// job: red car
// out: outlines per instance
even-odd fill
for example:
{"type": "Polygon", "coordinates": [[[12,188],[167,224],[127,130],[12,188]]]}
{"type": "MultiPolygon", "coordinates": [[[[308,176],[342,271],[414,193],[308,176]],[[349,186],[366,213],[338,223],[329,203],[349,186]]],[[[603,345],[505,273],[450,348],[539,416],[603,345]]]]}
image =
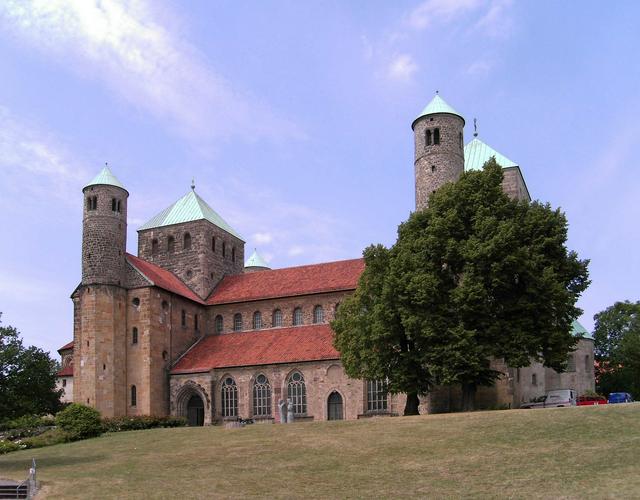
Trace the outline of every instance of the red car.
{"type": "Polygon", "coordinates": [[[576,401],[577,406],[582,406],[595,405],[608,404],[608,400],[602,396],[579,396],[576,401]]]}

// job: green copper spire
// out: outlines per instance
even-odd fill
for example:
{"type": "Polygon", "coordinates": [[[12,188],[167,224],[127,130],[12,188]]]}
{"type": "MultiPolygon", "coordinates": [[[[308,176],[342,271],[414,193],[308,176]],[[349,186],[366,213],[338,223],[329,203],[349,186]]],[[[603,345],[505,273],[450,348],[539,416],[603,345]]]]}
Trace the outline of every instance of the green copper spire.
{"type": "Polygon", "coordinates": [[[99,185],[110,185],[115,186],[127,191],[123,185],[115,176],[111,171],[105,162],[105,166],[95,178],[82,189],[92,186],[99,185]]]}
{"type": "Polygon", "coordinates": [[[431,114],[443,113],[455,115],[459,117],[464,121],[464,117],[453,108],[440,97],[436,90],[436,95],[415,119],[412,124],[412,128],[415,123],[418,119],[431,114]]]}
{"type": "Polygon", "coordinates": [[[589,332],[576,320],[575,319],[572,323],[572,333],[574,337],[579,337],[593,340],[593,335],[589,332]]]}
{"type": "Polygon", "coordinates": [[[517,164],[475,137],[472,141],[467,144],[464,149],[464,158],[465,162],[464,167],[465,171],[474,170],[481,170],[483,166],[491,157],[495,157],[496,162],[503,168],[519,166],[517,164]]]}
{"type": "Polygon", "coordinates": [[[232,235],[244,241],[240,235],[195,192],[195,185],[187,194],[152,218],[140,227],[138,231],[204,219],[208,221],[232,235]]]}
{"type": "Polygon", "coordinates": [[[255,248],[254,251],[245,263],[244,267],[247,268],[257,267],[270,269],[266,261],[258,254],[255,248]]]}

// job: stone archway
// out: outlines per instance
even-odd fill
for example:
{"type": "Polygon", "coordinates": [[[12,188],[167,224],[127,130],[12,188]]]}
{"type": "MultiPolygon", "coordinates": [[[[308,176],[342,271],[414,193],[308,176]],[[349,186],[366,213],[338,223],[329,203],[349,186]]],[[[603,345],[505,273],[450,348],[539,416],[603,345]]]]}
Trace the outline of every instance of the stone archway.
{"type": "Polygon", "coordinates": [[[187,402],[186,407],[186,415],[187,421],[189,426],[204,426],[204,402],[202,398],[197,394],[193,394],[187,402]]]}
{"type": "Polygon", "coordinates": [[[344,420],[344,404],[342,396],[338,391],[334,391],[328,396],[327,403],[327,416],[328,420],[344,420]]]}

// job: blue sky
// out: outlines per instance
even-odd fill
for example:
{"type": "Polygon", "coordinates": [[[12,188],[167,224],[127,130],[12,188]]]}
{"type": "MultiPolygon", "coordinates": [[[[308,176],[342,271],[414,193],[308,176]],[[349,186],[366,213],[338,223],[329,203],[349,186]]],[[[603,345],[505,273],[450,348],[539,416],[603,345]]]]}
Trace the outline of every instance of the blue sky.
{"type": "Polygon", "coordinates": [[[0,5],[0,223],[4,243],[0,247],[0,309],[3,323],[17,326],[27,342],[52,351],[73,338],[71,293],[80,280],[82,188],[107,162],[130,192],[128,250],[136,254],[136,227],[186,193],[194,176],[198,191],[247,241],[247,256],[255,246],[276,267],[357,257],[368,243],[393,244],[397,226],[414,208],[412,121],[436,91],[466,118],[465,140],[471,140],[473,117],[477,117],[481,139],[520,165],[532,196],[565,210],[570,222],[569,247],[591,261],[592,284],[579,303],[585,312],[580,320],[591,330],[593,314],[618,300],[637,300],[640,275],[640,179],[637,162],[640,139],[639,2],[467,0],[325,2],[93,1],[3,1],[0,5]]]}

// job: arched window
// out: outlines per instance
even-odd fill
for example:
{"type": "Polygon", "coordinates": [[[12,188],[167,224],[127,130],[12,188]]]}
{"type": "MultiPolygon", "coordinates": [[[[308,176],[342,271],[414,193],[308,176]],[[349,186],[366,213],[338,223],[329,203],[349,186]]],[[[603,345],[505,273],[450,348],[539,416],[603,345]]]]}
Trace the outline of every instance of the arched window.
{"type": "Polygon", "coordinates": [[[215,319],[215,333],[222,333],[223,329],[223,316],[221,315],[217,315],[215,319]]]}
{"type": "Polygon", "coordinates": [[[232,262],[234,262],[235,264],[236,256],[235,247],[232,247],[232,262]]]}
{"type": "Polygon", "coordinates": [[[130,402],[132,407],[135,407],[137,404],[137,390],[135,385],[132,385],[130,391],[130,402]]]}
{"type": "Polygon", "coordinates": [[[214,253],[216,250],[216,240],[215,236],[211,238],[211,249],[214,253]]]}
{"type": "Polygon", "coordinates": [[[573,354],[570,354],[567,359],[567,366],[566,371],[569,372],[575,372],[576,370],[576,365],[575,358],[573,354]]]}
{"type": "Polygon", "coordinates": [[[222,257],[225,258],[226,256],[226,244],[224,241],[222,244],[222,257]]]}
{"type": "Polygon", "coordinates": [[[117,212],[117,200],[116,198],[112,198],[112,210],[113,212],[117,212]]]}
{"type": "Polygon", "coordinates": [[[434,145],[436,145],[440,144],[440,133],[439,128],[435,128],[433,136],[433,141],[434,145]]]}
{"type": "Polygon", "coordinates": [[[97,208],[97,196],[87,197],[87,209],[90,210],[96,210],[97,208]]]}
{"type": "Polygon", "coordinates": [[[175,240],[173,236],[169,236],[167,240],[167,251],[170,252],[174,252],[175,248],[175,240]]]}
{"type": "Polygon", "coordinates": [[[531,378],[531,382],[533,386],[537,386],[537,374],[533,373],[531,378]]]}
{"type": "Polygon", "coordinates": [[[183,308],[181,311],[181,325],[182,327],[186,327],[187,326],[186,313],[186,312],[183,308]]]}
{"type": "Polygon", "coordinates": [[[138,297],[134,297],[132,300],[132,304],[136,309],[139,308],[140,304],[140,299],[138,297]]]}
{"type": "Polygon", "coordinates": [[[459,145],[461,149],[464,149],[463,142],[463,136],[462,132],[459,132],[459,145]]]}
{"type": "Polygon", "coordinates": [[[313,315],[313,322],[316,324],[325,322],[324,321],[324,311],[322,306],[317,304],[314,308],[313,315]]]}
{"type": "Polygon", "coordinates": [[[293,324],[294,326],[298,326],[303,324],[303,317],[302,308],[298,307],[296,307],[293,312],[293,324]]]}
{"type": "Polygon", "coordinates": [[[156,255],[158,253],[159,249],[159,244],[158,239],[153,238],[151,244],[151,249],[152,255],[156,255]]]}
{"type": "Polygon", "coordinates": [[[160,322],[161,324],[168,320],[169,309],[169,305],[167,301],[163,299],[161,306],[160,322]]]}
{"type": "Polygon", "coordinates": [[[236,313],[235,315],[234,313],[233,324],[233,330],[237,332],[243,330],[243,323],[242,314],[240,313],[236,313]]]}
{"type": "Polygon", "coordinates": [[[191,247],[191,241],[192,239],[190,233],[185,233],[183,239],[183,249],[185,250],[189,250],[191,247]]]}
{"type": "Polygon", "coordinates": [[[431,167],[431,172],[434,173],[436,172],[436,167],[437,166],[433,165],[431,167]]]}
{"type": "Polygon", "coordinates": [[[427,130],[426,133],[425,140],[426,138],[426,145],[428,146],[432,144],[432,134],[431,130],[427,130]]]}
{"type": "Polygon", "coordinates": [[[259,374],[255,381],[253,388],[253,416],[271,416],[271,387],[266,376],[259,374]]]}
{"type": "Polygon", "coordinates": [[[388,391],[386,383],[381,380],[367,380],[367,411],[372,412],[381,412],[387,410],[387,395],[388,391]]]}
{"type": "Polygon", "coordinates": [[[238,413],[238,392],[236,384],[233,378],[228,377],[223,380],[221,394],[221,409],[223,417],[237,417],[238,413]]]}
{"type": "Polygon", "coordinates": [[[585,370],[588,374],[589,373],[591,372],[593,368],[593,364],[591,362],[590,357],[589,355],[585,355],[584,361],[585,363],[585,370]]]}
{"type": "Polygon", "coordinates": [[[300,372],[296,371],[289,376],[287,383],[287,397],[292,401],[294,412],[296,415],[306,414],[307,410],[306,391],[306,385],[303,376],[300,372]]]}
{"type": "Polygon", "coordinates": [[[132,332],[132,344],[137,344],[138,342],[138,331],[137,327],[133,327],[132,332]]]}
{"type": "Polygon", "coordinates": [[[272,318],[272,327],[282,327],[283,323],[283,319],[282,312],[280,309],[276,309],[273,311],[272,318]]]}
{"type": "Polygon", "coordinates": [[[254,330],[258,330],[262,328],[262,319],[261,312],[259,311],[255,311],[253,315],[253,328],[254,330]]]}

